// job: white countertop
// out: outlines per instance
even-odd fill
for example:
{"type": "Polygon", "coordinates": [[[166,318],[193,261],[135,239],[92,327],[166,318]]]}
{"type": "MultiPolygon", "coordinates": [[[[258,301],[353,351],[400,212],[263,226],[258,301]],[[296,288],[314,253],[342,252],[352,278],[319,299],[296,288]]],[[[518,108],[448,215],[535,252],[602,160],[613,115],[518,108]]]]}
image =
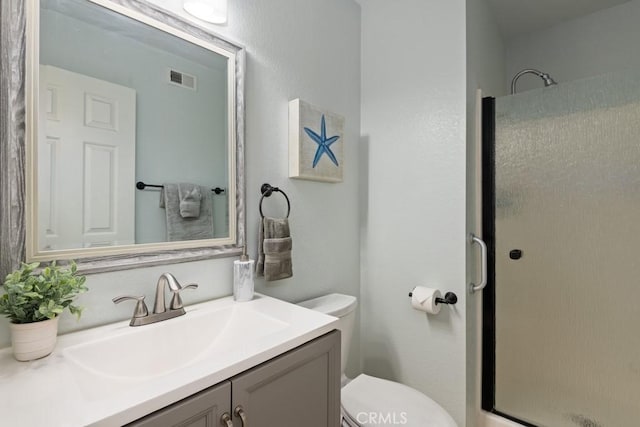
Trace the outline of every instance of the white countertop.
{"type": "MultiPolygon", "coordinates": [[[[338,319],[279,300],[257,294],[255,299],[249,302],[237,303],[230,297],[186,307],[186,315],[147,326],[133,327],[126,321],[59,336],[56,348],[48,357],[33,362],[18,362],[13,357],[11,348],[0,349],[0,426],[24,427],[119,426],[135,420],[218,383],[335,329],[338,319]],[[88,343],[103,341],[113,337],[135,334],[145,328],[162,337],[163,323],[176,322],[171,326],[192,325],[188,320],[191,311],[194,317],[201,313],[224,310],[240,315],[248,308],[282,322],[282,327],[263,336],[253,337],[260,327],[245,331],[248,338],[232,348],[207,352],[182,367],[176,360],[177,369],[158,376],[142,376],[138,378],[126,378],[101,374],[79,365],[70,358],[68,351],[88,343]]],[[[126,361],[128,356],[125,348],[117,352],[126,361]]],[[[199,336],[197,332],[190,331],[189,335],[199,336]]],[[[154,357],[162,358],[164,354],[158,354],[154,357]]],[[[216,345],[215,339],[211,347],[216,345]]]]}

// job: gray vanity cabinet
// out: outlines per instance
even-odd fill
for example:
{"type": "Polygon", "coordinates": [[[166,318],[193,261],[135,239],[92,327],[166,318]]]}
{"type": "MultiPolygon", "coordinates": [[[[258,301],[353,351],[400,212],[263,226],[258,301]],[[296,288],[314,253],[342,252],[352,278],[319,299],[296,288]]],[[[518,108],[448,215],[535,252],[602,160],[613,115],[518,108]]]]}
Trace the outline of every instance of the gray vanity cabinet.
{"type": "Polygon", "coordinates": [[[340,422],[340,377],[341,373],[340,334],[334,331],[237,376],[232,379],[233,426],[270,427],[338,427],[340,422]],[[247,415],[244,425],[238,414],[238,407],[247,415]]]}
{"type": "Polygon", "coordinates": [[[128,427],[232,427],[338,427],[340,423],[340,382],[341,368],[340,331],[331,332],[201,392],[129,424],[128,427]],[[228,415],[234,417],[228,423],[221,419],[228,415]]]}

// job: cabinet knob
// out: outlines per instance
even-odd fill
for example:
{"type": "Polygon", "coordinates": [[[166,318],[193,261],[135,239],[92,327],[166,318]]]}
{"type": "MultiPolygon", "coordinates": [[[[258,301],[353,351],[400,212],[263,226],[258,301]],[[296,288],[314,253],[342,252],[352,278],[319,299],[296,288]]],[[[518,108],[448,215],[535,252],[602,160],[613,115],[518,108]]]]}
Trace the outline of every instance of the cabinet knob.
{"type": "Polygon", "coordinates": [[[237,406],[234,411],[234,414],[241,419],[242,425],[242,427],[248,427],[248,422],[246,414],[242,407],[243,406],[237,406]]]}

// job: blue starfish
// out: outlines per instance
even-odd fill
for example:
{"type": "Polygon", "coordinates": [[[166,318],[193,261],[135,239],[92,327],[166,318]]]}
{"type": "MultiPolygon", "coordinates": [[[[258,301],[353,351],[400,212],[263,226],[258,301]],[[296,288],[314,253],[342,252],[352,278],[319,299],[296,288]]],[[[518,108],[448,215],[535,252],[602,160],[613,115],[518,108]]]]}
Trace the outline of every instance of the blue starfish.
{"type": "Polygon", "coordinates": [[[312,140],[318,144],[317,150],[315,154],[312,166],[314,169],[322,156],[325,152],[332,162],[337,166],[339,166],[338,161],[334,154],[330,148],[331,145],[339,139],[339,136],[333,136],[329,138],[326,137],[326,130],[325,117],[326,116],[322,115],[321,122],[321,135],[319,135],[312,130],[306,127],[304,129],[305,131],[312,140]]]}

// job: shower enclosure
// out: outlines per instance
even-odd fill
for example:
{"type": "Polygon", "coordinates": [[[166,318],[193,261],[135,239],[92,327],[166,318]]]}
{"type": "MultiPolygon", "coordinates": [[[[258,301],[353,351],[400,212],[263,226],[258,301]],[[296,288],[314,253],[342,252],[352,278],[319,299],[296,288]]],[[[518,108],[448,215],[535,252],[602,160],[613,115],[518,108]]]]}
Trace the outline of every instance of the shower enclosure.
{"type": "Polygon", "coordinates": [[[487,97],[483,103],[483,233],[489,248],[489,284],[484,293],[483,374],[483,408],[528,425],[554,427],[628,427],[640,425],[640,77],[617,74],[580,80],[495,99],[487,97]]]}

